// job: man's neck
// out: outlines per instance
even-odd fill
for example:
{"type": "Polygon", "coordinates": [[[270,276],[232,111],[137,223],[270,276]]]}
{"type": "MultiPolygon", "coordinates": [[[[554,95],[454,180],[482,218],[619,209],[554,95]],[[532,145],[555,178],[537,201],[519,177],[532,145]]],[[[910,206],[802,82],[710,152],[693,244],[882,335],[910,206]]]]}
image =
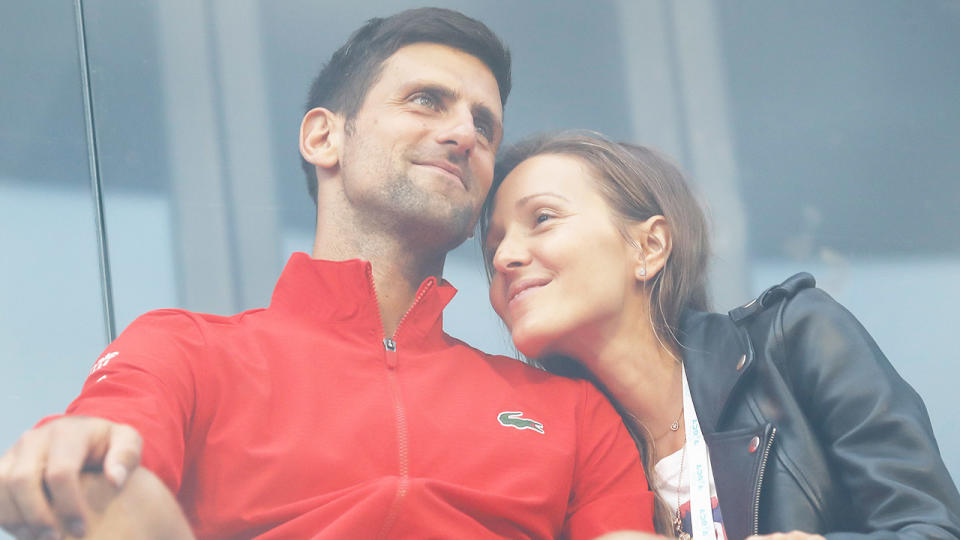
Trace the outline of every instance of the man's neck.
{"type": "Polygon", "coordinates": [[[327,241],[318,234],[313,248],[312,257],[316,259],[337,260],[361,259],[370,262],[372,269],[372,277],[385,337],[393,336],[396,332],[401,320],[414,303],[419,287],[424,280],[431,276],[441,279],[446,252],[436,253],[425,253],[422,249],[418,251],[393,239],[364,237],[362,241],[348,242],[327,241]]]}

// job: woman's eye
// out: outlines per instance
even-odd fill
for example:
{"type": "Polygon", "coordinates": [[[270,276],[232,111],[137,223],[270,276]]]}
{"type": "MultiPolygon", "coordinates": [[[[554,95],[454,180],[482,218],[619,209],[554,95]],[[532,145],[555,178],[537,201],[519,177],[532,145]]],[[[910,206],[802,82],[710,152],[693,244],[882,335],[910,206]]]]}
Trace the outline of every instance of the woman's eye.
{"type": "Polygon", "coordinates": [[[546,213],[539,213],[535,218],[535,220],[536,224],[540,224],[552,218],[552,216],[546,213]]]}

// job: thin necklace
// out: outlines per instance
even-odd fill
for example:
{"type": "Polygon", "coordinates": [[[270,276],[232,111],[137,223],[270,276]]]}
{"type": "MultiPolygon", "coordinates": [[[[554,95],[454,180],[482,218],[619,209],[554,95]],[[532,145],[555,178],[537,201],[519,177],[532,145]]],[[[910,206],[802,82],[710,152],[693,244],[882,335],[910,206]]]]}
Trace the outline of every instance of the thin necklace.
{"type": "MultiPolygon", "coordinates": [[[[680,410],[676,418],[673,423],[671,423],[669,427],[671,432],[675,432],[679,429],[680,425],[680,421],[683,415],[684,407],[683,401],[681,398],[681,403],[680,410]]],[[[681,378],[683,377],[683,369],[681,364],[680,370],[681,378]]],[[[682,380],[681,383],[682,386],[682,380]]]]}
{"type": "MultiPolygon", "coordinates": [[[[669,431],[661,433],[661,434],[653,438],[654,441],[660,440],[665,436],[672,432],[678,431],[680,427],[680,423],[683,417],[683,405],[681,401],[681,408],[679,413],[675,420],[669,425],[669,431]]],[[[632,414],[629,415],[638,423],[640,423],[639,418],[632,414]]],[[[648,430],[647,433],[651,433],[648,430]]]]}
{"type": "Polygon", "coordinates": [[[683,406],[681,402],[681,407],[680,412],[674,422],[670,424],[669,428],[671,432],[675,432],[679,429],[680,425],[680,421],[683,415],[683,406]]]}
{"type": "MultiPolygon", "coordinates": [[[[680,426],[680,422],[683,416],[683,402],[681,398],[681,405],[680,410],[676,418],[669,426],[669,432],[664,433],[655,439],[659,439],[666,435],[670,432],[675,432],[679,430],[680,426]]],[[[681,369],[681,377],[682,375],[682,367],[681,369]]]]}

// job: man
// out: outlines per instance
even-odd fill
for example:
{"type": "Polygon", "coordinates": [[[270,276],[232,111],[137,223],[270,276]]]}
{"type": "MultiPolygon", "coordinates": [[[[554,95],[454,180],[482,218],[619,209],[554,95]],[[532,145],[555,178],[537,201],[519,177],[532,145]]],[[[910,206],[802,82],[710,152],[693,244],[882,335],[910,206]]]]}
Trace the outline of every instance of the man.
{"type": "Polygon", "coordinates": [[[502,138],[503,105],[510,90],[510,55],[485,25],[453,11],[425,8],[369,21],[334,55],[315,81],[301,128],[300,148],[318,209],[313,257],[295,253],[279,280],[269,308],[223,318],[167,309],[139,317],[102,355],[68,413],[29,432],[0,460],[0,524],[21,538],[54,537],[62,529],[78,537],[96,528],[105,537],[189,535],[171,495],[184,511],[193,533],[202,538],[551,537],[589,538],[618,529],[650,529],[652,502],[632,441],[610,404],[589,383],[557,378],[508,358],[488,356],[444,334],[441,311],[456,291],[440,278],[446,253],[470,235],[491,182],[495,152],[502,138]],[[101,468],[123,490],[117,497],[95,477],[84,494],[76,476],[84,465],[101,468]],[[134,469],[142,436],[144,467],[134,469]]]}

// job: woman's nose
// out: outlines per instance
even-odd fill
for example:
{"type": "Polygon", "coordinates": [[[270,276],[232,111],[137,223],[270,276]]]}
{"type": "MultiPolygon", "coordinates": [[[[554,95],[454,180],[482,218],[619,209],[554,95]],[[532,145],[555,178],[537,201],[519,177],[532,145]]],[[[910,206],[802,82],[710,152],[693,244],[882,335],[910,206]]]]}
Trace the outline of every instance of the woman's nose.
{"type": "Polygon", "coordinates": [[[505,237],[498,246],[494,254],[493,261],[493,265],[496,271],[504,273],[525,266],[530,263],[530,254],[524,243],[519,238],[514,238],[510,235],[505,237]]]}

